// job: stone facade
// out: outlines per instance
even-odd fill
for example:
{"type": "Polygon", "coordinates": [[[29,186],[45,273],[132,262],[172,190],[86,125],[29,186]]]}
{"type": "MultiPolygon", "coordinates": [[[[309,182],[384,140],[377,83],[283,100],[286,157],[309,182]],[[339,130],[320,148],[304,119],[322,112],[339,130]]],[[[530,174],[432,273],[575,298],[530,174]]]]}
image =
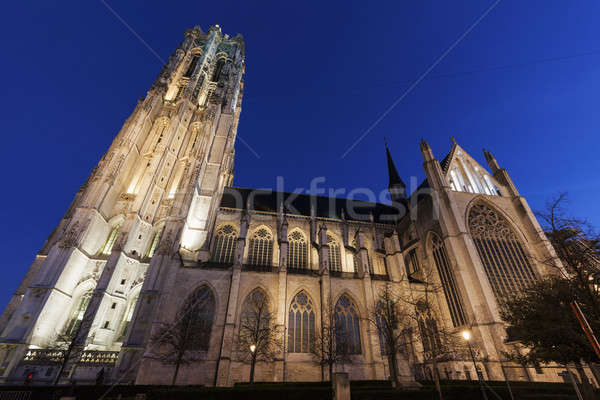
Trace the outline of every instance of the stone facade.
{"type": "MultiPolygon", "coordinates": [[[[91,383],[102,367],[108,381],[147,384],[169,384],[173,367],[158,362],[151,339],[161,324],[172,320],[187,298],[200,287],[207,287],[214,299],[208,346],[192,364],[181,368],[177,383],[228,386],[248,379],[249,365],[237,359],[235,347],[242,311],[249,295],[259,288],[266,296],[286,344],[273,362],[256,364],[256,381],[313,381],[322,379],[322,369],[309,352],[289,351],[293,332],[290,306],[299,293],[312,304],[317,332],[323,311],[343,298],[355,313],[359,350],[344,368],[352,380],[386,379],[389,374],[376,331],[365,319],[374,307],[379,292],[387,285],[402,293],[418,293],[426,270],[443,288],[434,302],[443,318],[438,323],[457,331],[470,328],[484,377],[501,381],[506,373],[511,379],[557,380],[554,370],[542,373],[508,364],[502,367],[505,334],[495,294],[549,273],[538,261],[552,254],[525,199],[520,196],[505,169],[486,151],[490,174],[454,142],[447,157],[438,162],[426,142],[421,143],[426,180],[408,199],[388,151],[391,205],[265,192],[230,187],[233,175],[234,148],[243,92],[244,44],[240,35],[231,38],[215,26],[205,33],[198,27],[189,30],[147,94],[126,121],[111,146],[76,195],[70,208],[46,241],[0,319],[1,375],[4,382],[19,382],[32,371],[36,382],[51,382],[58,372],[57,342],[67,334],[79,356],[67,362],[60,379],[91,383]],[[497,227],[493,234],[483,230],[488,217],[497,227]],[[492,243],[509,243],[510,247],[490,249],[492,243]],[[485,242],[489,238],[503,237],[506,242],[485,242]]],[[[417,338],[410,350],[398,355],[401,379],[407,383],[428,372],[420,355],[421,344],[417,338]]],[[[452,359],[439,366],[450,378],[465,379],[476,374],[469,359],[452,359]]]]}

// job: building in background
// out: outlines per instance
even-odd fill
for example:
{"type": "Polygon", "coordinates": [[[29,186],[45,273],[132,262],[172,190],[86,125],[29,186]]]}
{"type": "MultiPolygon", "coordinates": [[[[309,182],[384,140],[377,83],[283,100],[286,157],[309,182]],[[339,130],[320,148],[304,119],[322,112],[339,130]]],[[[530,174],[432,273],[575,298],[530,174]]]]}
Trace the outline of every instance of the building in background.
{"type": "MultiPolygon", "coordinates": [[[[434,303],[442,318],[435,323],[453,330],[471,329],[479,355],[480,372],[486,379],[503,380],[506,373],[512,379],[557,380],[556,374],[515,366],[502,368],[505,333],[498,311],[498,299],[515,294],[526,285],[549,272],[538,261],[552,254],[528,205],[509,177],[490,153],[484,152],[491,174],[454,141],[448,156],[438,162],[425,140],[421,144],[426,180],[410,198],[386,148],[392,205],[232,187],[234,149],[243,92],[244,44],[241,36],[229,37],[216,25],[206,33],[197,27],[190,29],[146,95],[139,103],[38,254],[0,319],[0,374],[5,383],[19,383],[32,372],[35,382],[51,382],[59,372],[61,348],[57,343],[66,337],[77,356],[68,358],[60,379],[91,383],[103,367],[108,381],[169,384],[173,367],[158,362],[151,344],[152,335],[163,323],[171,321],[189,298],[205,298],[197,316],[208,329],[207,338],[197,345],[198,360],[180,370],[178,383],[226,386],[248,379],[249,365],[236,358],[236,340],[247,299],[258,291],[266,298],[284,337],[284,348],[272,363],[257,363],[256,381],[320,381],[322,369],[309,351],[329,303],[344,325],[353,363],[344,366],[354,380],[387,379],[389,372],[377,332],[366,320],[380,291],[387,285],[404,294],[419,293],[427,276],[442,287],[434,303]]],[[[432,373],[420,355],[419,333],[407,330],[409,349],[398,355],[401,379],[407,382],[432,373]]],[[[440,364],[442,378],[465,379],[476,376],[469,357],[456,357],[440,364]]]]}

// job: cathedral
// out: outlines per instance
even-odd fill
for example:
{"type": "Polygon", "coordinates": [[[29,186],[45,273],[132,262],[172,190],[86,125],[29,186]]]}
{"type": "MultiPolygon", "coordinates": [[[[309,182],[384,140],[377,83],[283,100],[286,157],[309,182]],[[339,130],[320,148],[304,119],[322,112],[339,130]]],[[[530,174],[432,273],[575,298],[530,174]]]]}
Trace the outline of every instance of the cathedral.
{"type": "MultiPolygon", "coordinates": [[[[350,362],[334,368],[348,372],[351,380],[385,380],[391,375],[378,332],[367,320],[385,287],[406,295],[422,292],[426,278],[440,285],[433,302],[440,318],[434,323],[458,334],[468,329],[477,357],[446,357],[436,368],[445,379],[474,379],[478,374],[488,380],[557,380],[556,371],[528,368],[504,361],[503,354],[511,345],[499,314],[499,301],[550,272],[540,261],[554,255],[531,210],[506,171],[490,152],[484,151],[487,167],[481,165],[453,140],[446,155],[438,159],[425,140],[420,143],[426,180],[409,196],[386,145],[391,205],[321,196],[232,187],[235,145],[244,88],[245,48],[241,34],[231,38],[217,25],[205,32],[198,27],[187,30],[182,41],[78,192],[65,214],[41,248],[0,318],[0,377],[5,384],[20,383],[28,376],[37,384],[57,382],[93,383],[101,369],[107,383],[170,384],[174,366],[163,363],[153,340],[161,327],[172,322],[190,299],[202,299],[193,318],[207,328],[202,340],[194,344],[195,360],[181,366],[176,383],[226,387],[248,380],[250,364],[236,355],[242,314],[250,299],[258,296],[267,300],[273,323],[282,333],[282,344],[272,360],[256,362],[256,381],[320,381],[324,370],[311,352],[312,341],[319,332],[326,310],[333,310],[349,350],[350,362]]],[[[409,347],[397,355],[400,380],[407,383],[432,377],[432,366],[422,356],[425,344],[416,331],[407,331],[409,347]]]]}

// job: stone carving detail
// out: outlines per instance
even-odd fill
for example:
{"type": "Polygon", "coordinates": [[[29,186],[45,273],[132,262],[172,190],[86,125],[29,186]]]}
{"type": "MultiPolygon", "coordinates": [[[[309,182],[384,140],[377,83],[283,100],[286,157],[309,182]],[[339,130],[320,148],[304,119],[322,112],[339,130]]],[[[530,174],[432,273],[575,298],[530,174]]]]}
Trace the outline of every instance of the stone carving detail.
{"type": "Polygon", "coordinates": [[[497,214],[497,212],[483,204],[477,204],[472,207],[469,213],[469,222],[471,233],[473,237],[490,238],[501,238],[511,240],[516,240],[516,237],[514,233],[503,218],[497,214]]]}
{"type": "Polygon", "coordinates": [[[67,232],[65,228],[64,236],[59,245],[60,248],[68,248],[77,246],[77,242],[79,227],[79,221],[75,221],[75,223],[71,225],[70,230],[69,228],[67,232]]]}

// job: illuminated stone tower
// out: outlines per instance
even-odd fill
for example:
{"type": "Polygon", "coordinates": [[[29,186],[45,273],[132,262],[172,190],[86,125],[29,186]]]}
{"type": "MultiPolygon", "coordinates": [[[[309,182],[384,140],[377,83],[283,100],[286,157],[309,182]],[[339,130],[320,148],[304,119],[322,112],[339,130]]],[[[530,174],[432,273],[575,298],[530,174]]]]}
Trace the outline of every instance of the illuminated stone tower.
{"type": "MultiPolygon", "coordinates": [[[[120,365],[131,361],[147,341],[151,323],[164,295],[173,289],[173,277],[182,263],[197,263],[208,259],[207,239],[214,223],[224,186],[231,184],[235,141],[243,89],[244,45],[241,35],[232,38],[222,33],[219,26],[212,26],[206,34],[198,27],[186,31],[184,40],[171,56],[145,97],[140,100],[109,148],[76,195],[69,209],[44,244],[0,320],[2,355],[1,373],[4,381],[19,381],[29,368],[23,360],[43,357],[43,349],[52,347],[61,334],[74,336],[75,349],[85,349],[91,359],[121,352],[120,365]]],[[[56,370],[36,370],[36,375],[54,376],[56,370]]],[[[68,364],[62,376],[67,378],[74,368],[68,364]]]]}

